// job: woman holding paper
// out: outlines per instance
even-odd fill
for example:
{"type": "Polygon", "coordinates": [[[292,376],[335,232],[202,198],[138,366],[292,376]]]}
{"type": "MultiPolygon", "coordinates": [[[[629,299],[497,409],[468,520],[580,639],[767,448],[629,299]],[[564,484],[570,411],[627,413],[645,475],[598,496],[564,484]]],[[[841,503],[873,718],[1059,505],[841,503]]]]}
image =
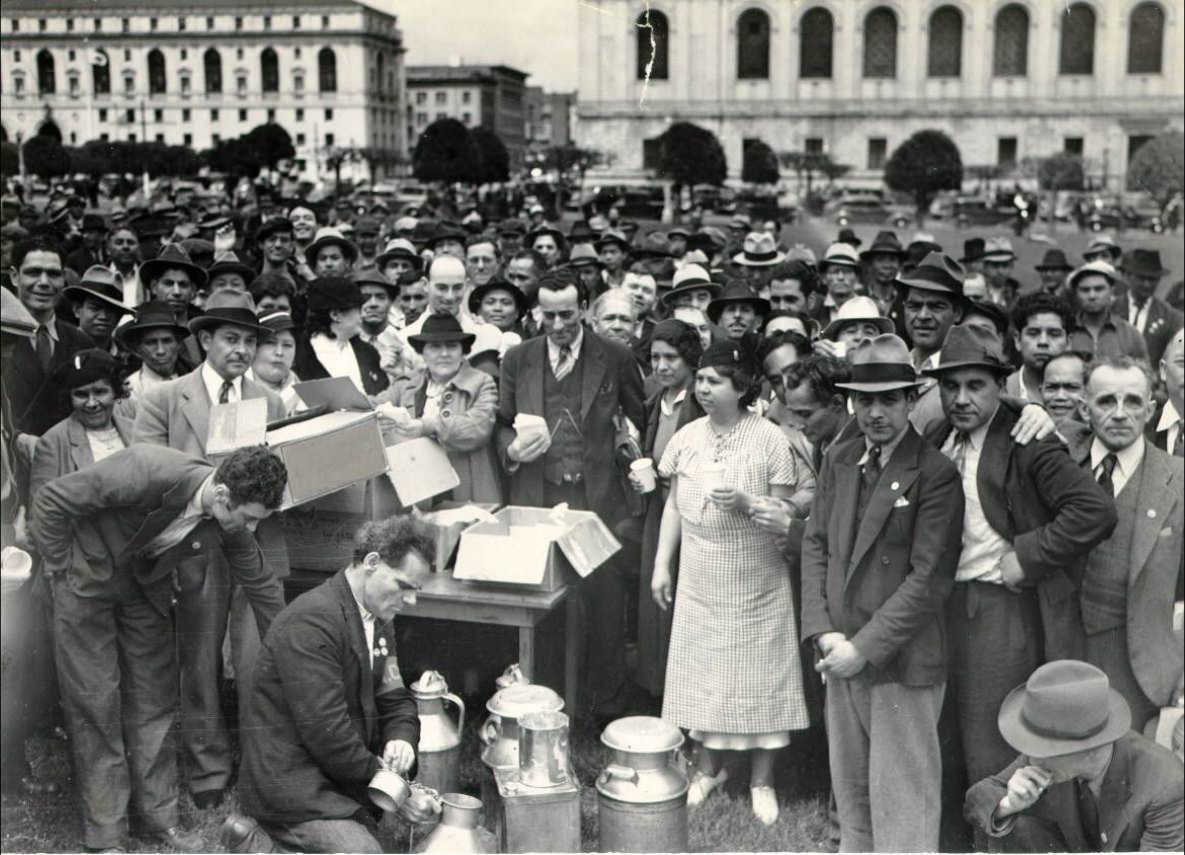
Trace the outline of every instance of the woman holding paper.
{"type": "Polygon", "coordinates": [[[410,345],[424,359],[426,374],[423,383],[403,390],[396,409],[396,429],[403,439],[425,436],[435,439],[445,449],[461,483],[452,490],[451,498],[456,501],[501,503],[501,481],[492,440],[498,403],[497,387],[491,376],[470,366],[466,360],[476,336],[464,331],[455,316],[435,314],[427,318],[420,333],[409,336],[410,345]]]}
{"type": "Polygon", "coordinates": [[[689,794],[689,806],[697,806],[728,778],[721,764],[720,751],[751,751],[751,803],[755,815],[767,826],[777,820],[778,804],[773,786],[775,752],[789,744],[791,732],[809,727],[799,660],[791,583],[774,535],[759,527],[750,514],[765,502],[789,498],[794,476],[789,448],[779,428],[747,410],[760,392],[761,373],[755,357],[756,337],[749,333],[742,340],[713,343],[700,358],[694,384],[696,399],[707,415],[681,428],[666,446],[658,470],[671,484],[661,523],[651,584],[652,597],[660,609],[674,608],[662,717],[688,731],[702,746],[689,794]],[[673,564],[678,557],[678,592],[673,594],[673,564]]]}

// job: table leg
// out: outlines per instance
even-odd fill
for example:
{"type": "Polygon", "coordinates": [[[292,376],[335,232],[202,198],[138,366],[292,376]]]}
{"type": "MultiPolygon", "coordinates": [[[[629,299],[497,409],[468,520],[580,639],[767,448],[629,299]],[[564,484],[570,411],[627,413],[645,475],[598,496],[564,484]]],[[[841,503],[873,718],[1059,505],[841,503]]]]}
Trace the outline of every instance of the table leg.
{"type": "Polygon", "coordinates": [[[524,625],[519,627],[518,632],[519,652],[518,663],[525,676],[531,681],[535,681],[538,676],[536,672],[535,654],[536,648],[535,629],[534,625],[524,625]]]}
{"type": "Polygon", "coordinates": [[[579,687],[579,675],[578,671],[580,638],[579,633],[579,604],[575,591],[570,591],[566,600],[565,613],[564,688],[565,708],[569,716],[575,716],[579,687]]]}

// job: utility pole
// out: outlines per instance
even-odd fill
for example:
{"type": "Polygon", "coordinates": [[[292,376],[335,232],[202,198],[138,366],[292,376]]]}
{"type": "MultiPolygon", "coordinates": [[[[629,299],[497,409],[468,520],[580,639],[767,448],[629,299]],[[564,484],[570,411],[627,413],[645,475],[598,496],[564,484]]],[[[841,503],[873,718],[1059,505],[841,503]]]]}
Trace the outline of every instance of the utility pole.
{"type": "MultiPolygon", "coordinates": [[[[141,138],[143,143],[147,143],[146,112],[145,100],[141,97],[140,104],[141,126],[141,138]]],[[[146,205],[148,204],[149,196],[149,176],[146,162],[142,172],[142,187],[146,205]]]]}

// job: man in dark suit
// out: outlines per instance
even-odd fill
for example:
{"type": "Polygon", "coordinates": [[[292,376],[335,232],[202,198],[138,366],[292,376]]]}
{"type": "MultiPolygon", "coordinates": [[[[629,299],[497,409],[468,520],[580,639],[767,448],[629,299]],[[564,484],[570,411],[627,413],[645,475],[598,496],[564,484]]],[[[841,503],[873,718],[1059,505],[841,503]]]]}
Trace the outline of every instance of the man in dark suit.
{"type": "MultiPolygon", "coordinates": [[[[637,427],[644,424],[643,384],[633,356],[626,347],[597,336],[583,325],[588,303],[584,288],[570,268],[551,270],[540,280],[538,298],[544,334],[515,347],[506,353],[501,367],[498,452],[509,474],[510,504],[549,507],[565,502],[573,509],[594,511],[611,529],[629,512],[622,479],[615,465],[615,419],[620,413],[637,427]],[[520,413],[544,418],[548,432],[518,435],[513,424],[520,413]]],[[[589,677],[589,707],[600,706],[605,713],[624,685],[624,582],[619,562],[609,561],[583,582],[580,593],[584,622],[583,641],[587,659],[583,673],[589,677]]]]}
{"type": "Polygon", "coordinates": [[[1158,448],[1180,458],[1185,457],[1185,330],[1178,330],[1169,341],[1159,364],[1159,373],[1168,397],[1154,413],[1147,426],[1146,433],[1148,440],[1158,448]]]}
{"type": "Polygon", "coordinates": [[[1061,660],[1045,664],[1007,698],[998,714],[998,726],[1010,746],[1019,754],[1008,767],[974,784],[966,793],[965,817],[994,841],[993,851],[1024,852],[1181,851],[1185,843],[1183,831],[1183,773],[1180,761],[1167,750],[1129,729],[1132,717],[1121,694],[1108,686],[1107,676],[1089,663],[1061,660]]]}
{"type": "MultiPolygon", "coordinates": [[[[211,296],[206,313],[190,321],[189,328],[199,340],[206,355],[204,363],[188,374],[145,390],[138,401],[132,441],[167,446],[195,457],[206,457],[210,412],[213,405],[263,397],[267,401],[268,421],[284,417],[285,409],[279,396],[243,375],[254,360],[257,336],[266,329],[258,324],[249,295],[223,290],[211,296]]],[[[232,773],[231,745],[222,710],[219,690],[223,643],[232,601],[231,581],[224,561],[214,554],[205,573],[177,594],[177,626],[180,654],[183,744],[190,764],[188,783],[196,804],[205,808],[219,803],[232,773]]],[[[237,594],[231,632],[236,674],[253,662],[258,636],[241,596],[237,594]]],[[[269,566],[280,579],[289,573],[281,528],[273,522],[260,527],[259,540],[269,566]]]]}
{"type": "Polygon", "coordinates": [[[65,285],[65,273],[60,248],[54,238],[38,233],[20,242],[14,247],[11,274],[20,301],[37,322],[33,337],[18,341],[3,366],[3,384],[10,406],[16,434],[27,434],[37,437],[70,414],[70,402],[50,378],[55,368],[67,362],[74,353],[94,346],[92,339],[76,327],[57,318],[55,312],[65,285]]]}
{"type": "Polygon", "coordinates": [[[945,417],[926,428],[927,439],[958,466],[966,499],[962,542],[948,614],[951,636],[951,687],[970,781],[977,780],[1006,764],[1011,753],[995,726],[994,716],[1005,696],[1046,659],[1076,657],[1081,649],[1081,626],[1074,603],[1076,562],[1107,537],[1115,525],[1114,506],[1085,471],[1075,465],[1055,436],[1021,446],[1010,435],[1020,413],[1000,400],[1009,370],[995,332],[973,325],[955,325],[947,335],[935,366],[925,371],[936,378],[945,417]]]}
{"type": "Polygon", "coordinates": [[[1185,462],[1148,443],[1143,433],[1153,407],[1151,376],[1146,367],[1128,358],[1114,358],[1092,365],[1087,376],[1086,410],[1090,425],[1067,436],[1072,458],[1087,471],[1095,472],[1105,491],[1112,492],[1119,520],[1112,535],[1087,556],[1078,598],[1085,634],[1085,660],[1105,671],[1112,687],[1123,695],[1132,714],[1133,728],[1140,733],[1160,708],[1172,705],[1180,695],[1183,670],[1182,646],[1173,634],[1171,602],[1180,601],[1185,562],[1182,518],[1185,513],[1185,462]]]}
{"type": "Polygon", "coordinates": [[[919,436],[908,422],[919,384],[906,343],[894,335],[881,335],[856,347],[851,356],[852,380],[836,385],[850,391],[863,436],[835,445],[825,455],[803,545],[802,639],[814,643],[821,659],[816,667],[827,681],[827,722],[832,783],[839,814],[842,851],[935,851],[939,841],[941,758],[937,727],[946,683],[947,637],[943,608],[954,573],[963,526],[963,498],[956,467],[919,436]]]}
{"type": "MultiPolygon", "coordinates": [[[[366,793],[368,782],[383,768],[410,778],[414,770],[420,730],[416,701],[402,682],[395,650],[393,619],[426,580],[435,557],[435,536],[429,526],[405,516],[364,524],[356,535],[353,563],[326,582],[296,599],[275,621],[266,639],[245,700],[243,758],[240,794],[246,817],[231,816],[223,826],[223,841],[232,852],[273,851],[269,837],[286,847],[278,851],[335,852],[383,852],[375,837],[376,817],[366,793]]],[[[431,814],[409,800],[403,814],[416,821],[427,820],[431,814]]]]}
{"type": "Polygon", "coordinates": [[[1112,313],[1128,321],[1143,335],[1150,364],[1157,365],[1172,335],[1185,325],[1185,316],[1155,295],[1161,280],[1169,271],[1163,267],[1158,250],[1134,248],[1124,253],[1119,265],[1119,271],[1127,287],[1127,292],[1116,299],[1112,307],[1112,313]]]}
{"type": "Polygon", "coordinates": [[[176,450],[135,444],[91,466],[49,482],[38,490],[31,514],[31,529],[53,589],[56,657],[63,702],[83,804],[84,844],[93,851],[125,846],[130,817],[158,843],[186,851],[206,851],[208,844],[178,825],[176,754],[172,739],[177,703],[177,669],[171,608],[175,589],[186,590],[203,575],[211,554],[219,554],[249,595],[260,627],[265,629],[282,605],[282,595],[251,532],[279,505],[288,479],[283,462],[262,448],[241,449],[217,467],[176,450]]]}

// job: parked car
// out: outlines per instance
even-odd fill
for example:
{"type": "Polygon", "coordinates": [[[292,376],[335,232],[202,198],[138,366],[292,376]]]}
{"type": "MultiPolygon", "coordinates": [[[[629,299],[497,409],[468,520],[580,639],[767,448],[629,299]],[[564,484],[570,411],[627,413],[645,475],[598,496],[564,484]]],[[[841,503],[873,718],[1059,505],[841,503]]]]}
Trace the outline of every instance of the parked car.
{"type": "Polygon", "coordinates": [[[980,197],[960,197],[955,200],[953,211],[953,217],[961,229],[971,226],[996,226],[1013,220],[1017,214],[1016,206],[1011,203],[1000,203],[980,197]]]}
{"type": "Polygon", "coordinates": [[[844,195],[827,203],[824,211],[831,213],[837,225],[844,226],[856,223],[867,223],[888,225],[898,229],[907,227],[913,220],[912,213],[903,208],[889,204],[875,195],[862,193],[844,195]]]}

